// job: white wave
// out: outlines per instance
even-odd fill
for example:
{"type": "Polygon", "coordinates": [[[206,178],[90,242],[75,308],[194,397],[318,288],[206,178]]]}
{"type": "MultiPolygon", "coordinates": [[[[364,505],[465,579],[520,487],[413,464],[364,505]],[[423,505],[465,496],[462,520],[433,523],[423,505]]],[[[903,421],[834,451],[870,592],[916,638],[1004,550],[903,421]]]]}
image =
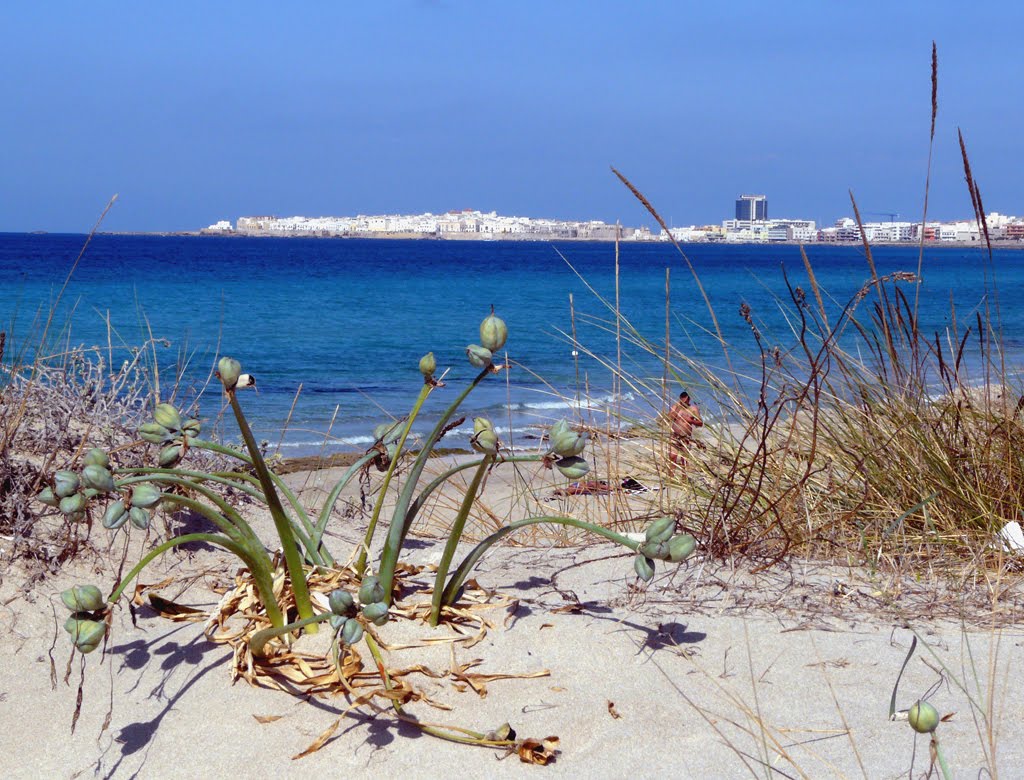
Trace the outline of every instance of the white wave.
{"type": "MultiPolygon", "coordinates": [[[[372,436],[356,435],[357,436],[333,437],[325,442],[324,438],[308,440],[295,440],[282,442],[279,446],[283,449],[309,449],[318,448],[324,446],[328,448],[342,446],[354,446],[372,444],[375,440],[372,436]]],[[[276,448],[277,444],[273,446],[276,448]]]]}
{"type": "MultiPolygon", "coordinates": [[[[539,435],[539,430],[537,426],[515,427],[509,428],[506,426],[494,425],[495,430],[499,435],[516,434],[530,434],[539,435]]],[[[449,441],[452,436],[463,436],[467,437],[472,436],[474,432],[472,426],[461,426],[448,432],[445,437],[444,441],[449,441]]]]}
{"type": "Polygon", "coordinates": [[[538,410],[553,409],[601,409],[622,402],[626,402],[635,400],[634,394],[628,392],[622,395],[612,394],[580,399],[564,399],[536,402],[526,402],[521,404],[521,408],[538,410]]]}

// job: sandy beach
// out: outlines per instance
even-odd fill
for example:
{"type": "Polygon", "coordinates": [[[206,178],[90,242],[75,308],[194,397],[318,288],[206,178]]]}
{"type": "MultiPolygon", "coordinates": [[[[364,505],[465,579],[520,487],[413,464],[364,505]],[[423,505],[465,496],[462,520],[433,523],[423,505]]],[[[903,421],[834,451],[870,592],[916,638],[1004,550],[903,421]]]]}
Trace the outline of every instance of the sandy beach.
{"type": "MultiPolygon", "coordinates": [[[[506,544],[484,557],[475,579],[495,597],[484,638],[470,647],[450,642],[388,653],[389,667],[422,666],[438,676],[411,674],[408,681],[444,710],[422,701],[407,706],[415,718],[486,732],[508,721],[521,738],[558,736],[556,759],[545,768],[521,763],[516,755],[441,741],[368,706],[346,714],[346,697],[307,697],[231,681],[230,648],[207,640],[197,622],[172,622],[147,607],[118,606],[106,651],[68,661],[71,647],[61,628],[60,590],[81,581],[111,586],[123,543],[107,548],[103,531],[94,552],[80,556],[57,574],[38,577],[24,561],[6,567],[0,583],[0,606],[9,653],[0,670],[1,750],[4,777],[268,777],[323,772],[414,777],[567,776],[796,777],[922,777],[929,767],[929,738],[915,734],[905,721],[888,719],[889,696],[916,632],[920,640],[900,683],[896,709],[906,709],[925,694],[949,720],[938,728],[943,750],[956,776],[974,776],[990,767],[1011,778],[1024,762],[1024,712],[1018,694],[1024,632],[1020,626],[1021,594],[1004,598],[998,612],[985,611],[982,596],[874,576],[863,571],[799,562],[756,574],[696,555],[680,567],[663,568],[648,586],[638,585],[627,550],[591,539],[536,535],[530,545],[506,544]],[[335,723],[338,727],[320,750],[294,759],[335,723]],[[83,669],[81,711],[74,733],[70,731],[83,669]],[[473,674],[525,675],[490,681],[473,674]]],[[[544,511],[597,515],[619,500],[630,516],[645,516],[673,498],[661,492],[552,497],[554,486],[512,469],[497,469],[490,476],[483,503],[486,512],[544,511]]],[[[237,564],[214,549],[191,549],[168,555],[142,576],[146,584],[168,580],[158,594],[181,604],[211,610],[237,564]]],[[[439,558],[440,544],[430,535],[444,523],[446,498],[432,508],[407,556],[411,563],[428,564],[439,558]]],[[[421,622],[393,621],[379,631],[384,641],[408,641],[451,633],[421,622]]],[[[339,554],[356,546],[364,526],[341,510],[331,527],[331,547],[339,554]]],[[[314,504],[332,473],[299,471],[286,478],[314,504]]],[[[274,538],[270,519],[251,516],[264,539],[274,538]]],[[[134,537],[126,561],[134,563],[144,542],[134,537]]],[[[360,491],[352,487],[346,498],[358,503],[360,491]]]]}

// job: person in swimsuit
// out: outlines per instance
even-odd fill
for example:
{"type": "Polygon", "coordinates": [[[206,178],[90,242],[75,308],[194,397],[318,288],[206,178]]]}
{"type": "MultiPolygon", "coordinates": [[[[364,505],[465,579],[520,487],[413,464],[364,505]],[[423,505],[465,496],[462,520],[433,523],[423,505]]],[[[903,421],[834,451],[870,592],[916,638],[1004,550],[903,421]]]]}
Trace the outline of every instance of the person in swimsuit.
{"type": "Polygon", "coordinates": [[[670,464],[669,475],[674,475],[677,466],[682,473],[686,471],[686,458],[693,439],[693,429],[704,425],[698,407],[692,402],[688,393],[683,391],[676,402],[668,412],[668,420],[670,428],[669,453],[670,464]]]}

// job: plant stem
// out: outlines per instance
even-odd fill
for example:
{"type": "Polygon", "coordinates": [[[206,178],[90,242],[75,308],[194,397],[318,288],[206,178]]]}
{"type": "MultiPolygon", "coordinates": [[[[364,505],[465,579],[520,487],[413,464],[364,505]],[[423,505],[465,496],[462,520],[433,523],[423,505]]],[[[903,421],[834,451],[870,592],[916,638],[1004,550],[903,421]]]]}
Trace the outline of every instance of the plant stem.
{"type": "MultiPolygon", "coordinates": [[[[226,392],[258,476],[282,546],[299,616],[303,619],[314,616],[302,562],[296,542],[291,521],[285,513],[275,489],[274,483],[238,401],[234,389],[226,390],[226,392]]],[[[318,629],[316,622],[309,625],[309,633],[315,633],[318,629]]]]}
{"type": "Polygon", "coordinates": [[[120,598],[126,588],[142,571],[145,567],[157,557],[173,547],[192,542],[204,542],[218,545],[237,555],[249,568],[252,573],[269,619],[274,626],[284,625],[284,617],[274,597],[272,575],[267,564],[258,558],[251,556],[249,550],[227,537],[216,534],[204,533],[194,533],[171,538],[146,554],[120,582],[108,598],[109,602],[114,603],[120,598]]]}
{"type": "Polygon", "coordinates": [[[318,520],[314,526],[311,541],[319,547],[333,508],[344,488],[355,474],[379,455],[376,451],[371,451],[355,462],[335,485],[322,506],[318,520]]]}
{"type": "Polygon", "coordinates": [[[512,532],[531,525],[547,523],[576,527],[599,535],[635,551],[644,543],[631,539],[608,529],[575,518],[558,516],[542,516],[516,521],[494,532],[479,543],[466,557],[452,575],[448,584],[444,589],[441,599],[441,606],[450,606],[456,599],[458,592],[469,573],[483,555],[493,544],[512,532]]]}
{"type": "Polygon", "coordinates": [[[943,775],[944,780],[953,780],[953,775],[942,751],[937,734],[932,731],[932,742],[939,765],[943,775]]]}
{"type": "Polygon", "coordinates": [[[438,624],[442,602],[442,593],[449,568],[462,534],[466,520],[479,491],[481,482],[496,457],[492,455],[486,455],[480,462],[470,484],[467,489],[458,513],[453,523],[436,573],[431,605],[430,623],[433,627],[438,624]]]}
{"type": "MultiPolygon", "coordinates": [[[[294,510],[304,530],[305,535],[301,537],[304,545],[311,556],[310,562],[316,565],[334,566],[334,557],[321,545],[310,545],[309,540],[314,534],[314,528],[305,509],[294,493],[280,476],[268,469],[267,472],[277,489],[283,493],[294,510]],[[320,548],[322,554],[313,553],[320,548]]],[[[200,439],[191,439],[190,446],[208,450],[233,457],[244,463],[256,467],[253,459],[238,451],[224,445],[200,439]]],[[[250,475],[239,475],[240,479],[251,479],[250,475]]]]}
{"type": "Polygon", "coordinates": [[[448,422],[460,405],[470,393],[493,369],[489,366],[481,371],[452,403],[438,421],[426,440],[409,473],[393,513],[388,534],[381,557],[378,575],[386,594],[386,603],[390,606],[392,596],[394,574],[404,538],[406,512],[409,507],[419,479],[434,446],[440,438],[448,422]]]}
{"type": "MultiPolygon", "coordinates": [[[[400,704],[396,699],[392,699],[392,706],[401,721],[415,725],[426,734],[457,743],[491,747],[511,747],[516,743],[511,740],[496,741],[487,739],[485,734],[464,729],[458,729],[460,733],[447,729],[422,723],[405,715],[400,704]]],[[[364,636],[383,682],[386,689],[390,692],[393,687],[382,657],[379,646],[371,634],[367,632],[364,636]]]]}
{"type": "MultiPolygon", "coordinates": [[[[454,466],[443,473],[427,484],[412,503],[406,514],[405,523],[401,543],[403,543],[419,511],[431,494],[453,476],[462,471],[479,466],[483,459],[477,459],[454,466]]],[[[503,457],[496,463],[514,463],[541,462],[545,456],[539,455],[517,456],[503,457]]]]}
{"type": "Polygon", "coordinates": [[[182,495],[172,494],[163,494],[162,500],[179,504],[202,514],[231,538],[241,543],[243,540],[254,541],[262,548],[262,544],[251,527],[233,507],[213,491],[191,480],[175,476],[174,471],[165,473],[144,474],[123,479],[116,483],[118,487],[129,486],[133,484],[155,482],[183,486],[202,495],[216,505],[221,511],[220,513],[203,503],[182,495]]]}
{"type": "Polygon", "coordinates": [[[253,634],[249,642],[250,649],[255,657],[260,657],[264,656],[265,646],[268,641],[274,638],[320,622],[326,621],[332,616],[333,612],[326,612],[306,618],[284,625],[263,629],[253,634]]]}
{"type": "MultiPolygon", "coordinates": [[[[188,478],[192,484],[200,484],[204,482],[211,482],[242,491],[251,497],[262,502],[264,501],[263,493],[250,485],[246,480],[232,478],[226,475],[233,472],[223,473],[212,473],[180,469],[146,468],[117,468],[117,474],[129,477],[143,476],[151,474],[159,474],[176,475],[188,478]]],[[[118,484],[127,484],[127,480],[118,484]]]]}
{"type": "Polygon", "coordinates": [[[377,498],[364,540],[364,544],[356,565],[356,573],[361,577],[365,570],[368,553],[375,531],[386,494],[401,454],[413,423],[427,397],[435,386],[430,383],[424,383],[402,431],[402,433],[390,462],[377,498]]]}

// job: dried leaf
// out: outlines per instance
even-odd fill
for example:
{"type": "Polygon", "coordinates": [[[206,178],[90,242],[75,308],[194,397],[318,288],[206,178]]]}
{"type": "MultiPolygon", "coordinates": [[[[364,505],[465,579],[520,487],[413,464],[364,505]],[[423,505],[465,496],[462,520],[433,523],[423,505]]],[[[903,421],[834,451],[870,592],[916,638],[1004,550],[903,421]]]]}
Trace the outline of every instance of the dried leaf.
{"type": "Polygon", "coordinates": [[[84,663],[82,666],[82,672],[78,689],[75,708],[73,714],[71,725],[71,733],[74,734],[76,726],[80,716],[83,702],[84,678],[84,663]]]}
{"type": "Polygon", "coordinates": [[[183,622],[202,621],[207,619],[207,613],[203,610],[175,603],[154,593],[150,593],[148,597],[151,606],[160,616],[174,621],[183,622]]]}
{"type": "Polygon", "coordinates": [[[506,607],[507,612],[503,622],[503,626],[506,630],[514,623],[520,604],[519,599],[512,599],[510,603],[506,607]]]}
{"type": "Polygon", "coordinates": [[[525,763],[545,766],[555,759],[558,752],[559,737],[555,736],[550,736],[542,740],[525,739],[517,744],[516,750],[521,761],[525,763]]]}
{"type": "Polygon", "coordinates": [[[544,623],[539,626],[538,630],[542,630],[548,628],[554,628],[554,624],[548,623],[544,623]]]}
{"type": "Polygon", "coordinates": [[[282,718],[282,715],[257,715],[253,714],[254,719],[261,724],[266,724],[274,722],[282,718]]]}
{"type": "Polygon", "coordinates": [[[292,756],[292,760],[300,759],[317,751],[322,748],[338,729],[342,721],[344,716],[340,716],[306,748],[296,755],[292,756]]]}
{"type": "Polygon", "coordinates": [[[454,680],[468,684],[481,698],[485,698],[487,694],[486,683],[504,679],[527,679],[550,676],[549,670],[541,670],[536,672],[519,674],[501,673],[490,674],[476,673],[470,673],[468,670],[481,664],[484,659],[476,659],[461,665],[452,664],[451,676],[454,680]]]}
{"type": "Polygon", "coordinates": [[[570,603],[557,608],[550,609],[550,613],[561,614],[578,614],[584,612],[584,609],[582,605],[578,603],[570,603]]]}
{"type": "Polygon", "coordinates": [[[304,757],[319,750],[327,743],[337,730],[344,718],[354,709],[370,702],[375,694],[382,689],[377,689],[361,696],[355,698],[347,709],[323,732],[306,749],[292,757],[293,761],[304,757]]]}
{"type": "Polygon", "coordinates": [[[147,591],[154,590],[159,590],[172,584],[175,582],[175,578],[169,577],[159,582],[149,584],[141,583],[137,583],[135,587],[134,594],[131,600],[136,606],[144,606],[143,594],[147,591]]]}

